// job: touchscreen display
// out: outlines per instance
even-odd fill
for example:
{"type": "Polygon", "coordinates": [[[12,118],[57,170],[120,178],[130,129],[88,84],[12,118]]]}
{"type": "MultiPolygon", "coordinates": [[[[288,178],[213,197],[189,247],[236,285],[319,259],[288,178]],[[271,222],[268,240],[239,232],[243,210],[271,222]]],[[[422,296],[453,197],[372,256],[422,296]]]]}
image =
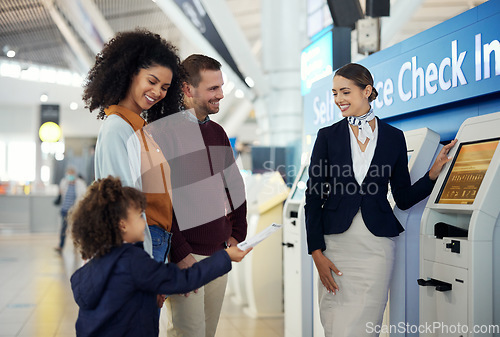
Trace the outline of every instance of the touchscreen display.
{"type": "Polygon", "coordinates": [[[296,200],[298,201],[305,197],[305,193],[306,185],[308,178],[308,167],[305,167],[303,171],[302,172],[301,176],[292,195],[291,200],[296,200]]]}
{"type": "Polygon", "coordinates": [[[459,148],[452,163],[451,167],[435,203],[448,204],[471,204],[473,203],[497,147],[500,139],[492,139],[475,142],[462,143],[459,148]]]}

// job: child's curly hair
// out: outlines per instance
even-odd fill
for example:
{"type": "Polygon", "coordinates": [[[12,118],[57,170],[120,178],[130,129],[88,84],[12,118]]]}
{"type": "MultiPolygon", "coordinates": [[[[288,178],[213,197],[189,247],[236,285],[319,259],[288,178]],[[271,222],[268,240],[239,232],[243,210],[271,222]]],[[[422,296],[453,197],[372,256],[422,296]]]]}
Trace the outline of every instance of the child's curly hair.
{"type": "Polygon", "coordinates": [[[126,219],[128,214],[127,211],[129,207],[136,207],[144,211],[146,204],[146,199],[142,192],[134,188],[122,186],[120,179],[109,176],[108,178],[97,180],[88,188],[83,198],[70,213],[69,220],[72,225],[72,234],[75,246],[79,248],[83,259],[87,259],[102,256],[109,252],[113,247],[120,246],[123,242],[119,226],[120,219],[126,219]]]}
{"type": "Polygon", "coordinates": [[[142,69],[146,69],[152,66],[163,66],[171,70],[173,75],[171,84],[164,99],[157,103],[144,113],[146,121],[151,122],[165,116],[178,112],[183,105],[183,96],[180,79],[183,75],[177,48],[160,36],[145,29],[138,28],[134,31],[119,33],[106,44],[100,53],[96,55],[95,63],[88,73],[84,87],[83,99],[90,112],[99,108],[98,119],[104,119],[106,115],[104,111],[109,106],[117,104],[125,98],[133,78],[142,69]]]}

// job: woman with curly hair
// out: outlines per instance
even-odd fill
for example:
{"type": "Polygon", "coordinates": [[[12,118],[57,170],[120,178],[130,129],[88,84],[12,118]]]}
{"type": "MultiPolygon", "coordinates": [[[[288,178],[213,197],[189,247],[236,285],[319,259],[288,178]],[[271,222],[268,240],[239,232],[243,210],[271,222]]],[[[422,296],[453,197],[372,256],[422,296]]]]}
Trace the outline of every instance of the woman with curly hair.
{"type": "MultiPolygon", "coordinates": [[[[166,262],[170,243],[173,211],[169,192],[169,168],[158,146],[143,129],[147,123],[179,111],[183,97],[180,84],[181,71],[180,62],[176,48],[159,35],[143,29],[133,31],[119,33],[106,44],[103,49],[96,57],[95,63],[89,72],[84,87],[83,99],[90,111],[98,110],[97,118],[105,120],[99,132],[95,154],[95,179],[103,178],[109,175],[119,177],[124,185],[137,188],[145,193],[147,202],[146,211],[146,219],[150,229],[145,231],[144,249],[158,261],[166,262]]],[[[159,298],[158,306],[163,305],[159,298]]]]}
{"type": "Polygon", "coordinates": [[[180,270],[175,264],[153,261],[141,247],[144,239],[145,221],[143,215],[146,204],[146,199],[143,194],[135,188],[123,186],[118,178],[109,177],[95,181],[88,189],[84,197],[70,214],[73,239],[83,258],[91,259],[71,276],[71,284],[75,300],[79,307],[76,329],[77,336],[157,336],[159,331],[156,319],[157,313],[155,307],[157,293],[183,294],[198,288],[231,270],[231,261],[239,262],[250,250],[242,251],[235,246],[218,252],[188,269],[180,270]]]}

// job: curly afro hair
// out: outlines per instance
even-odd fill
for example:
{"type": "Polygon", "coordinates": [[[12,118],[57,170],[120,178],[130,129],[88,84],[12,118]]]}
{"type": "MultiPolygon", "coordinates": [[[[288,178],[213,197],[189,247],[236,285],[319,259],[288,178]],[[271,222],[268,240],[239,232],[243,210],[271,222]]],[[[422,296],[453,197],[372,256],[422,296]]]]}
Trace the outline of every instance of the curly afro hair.
{"type": "Polygon", "coordinates": [[[72,227],[72,234],[75,247],[79,248],[82,258],[87,259],[103,256],[107,253],[114,247],[122,245],[123,241],[119,225],[121,219],[126,219],[128,215],[127,212],[129,207],[135,207],[144,211],[146,204],[146,199],[142,192],[132,187],[123,187],[119,178],[114,178],[110,176],[108,178],[96,180],[88,189],[83,198],[71,211],[69,215],[69,221],[72,227]]]}
{"type": "Polygon", "coordinates": [[[95,64],[90,70],[85,81],[83,99],[90,112],[99,109],[97,119],[104,119],[106,115],[104,111],[107,107],[114,105],[125,98],[134,75],[138,74],[141,69],[146,69],[152,66],[163,66],[171,70],[173,74],[172,82],[164,99],[156,104],[144,113],[145,119],[150,122],[179,111],[183,104],[183,95],[180,80],[183,76],[179,58],[177,54],[177,48],[160,36],[145,29],[136,29],[135,31],[125,32],[120,32],[105,45],[101,52],[97,54],[95,64]]]}

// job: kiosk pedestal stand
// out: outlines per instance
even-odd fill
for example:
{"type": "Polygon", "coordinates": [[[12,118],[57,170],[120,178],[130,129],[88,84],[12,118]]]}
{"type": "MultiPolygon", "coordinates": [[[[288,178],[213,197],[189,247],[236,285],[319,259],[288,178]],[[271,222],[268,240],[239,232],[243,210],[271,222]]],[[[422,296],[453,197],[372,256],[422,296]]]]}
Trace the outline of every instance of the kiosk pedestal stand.
{"type": "Polygon", "coordinates": [[[296,180],[293,185],[288,198],[285,204],[283,216],[284,221],[283,238],[284,276],[284,307],[285,315],[284,319],[285,333],[285,337],[291,337],[312,336],[313,328],[313,303],[317,302],[317,296],[313,297],[312,280],[313,265],[311,256],[308,255],[306,238],[304,210],[306,184],[308,177],[308,165],[303,165],[300,170],[296,180]]]}
{"type": "MultiPolygon", "coordinates": [[[[405,230],[396,240],[396,249],[394,269],[390,286],[389,301],[383,323],[395,326],[402,323],[407,324],[418,325],[419,317],[418,307],[419,299],[419,289],[415,281],[418,277],[419,269],[419,233],[420,223],[426,200],[422,201],[408,210],[403,211],[396,207],[391,194],[389,199],[394,209],[394,213],[405,230]]],[[[408,167],[412,184],[423,176],[430,168],[441,147],[439,134],[427,128],[422,128],[404,132],[408,154],[408,167]]],[[[401,331],[391,332],[390,337],[400,337],[411,335],[401,331]]]]}
{"type": "MultiPolygon", "coordinates": [[[[244,308],[244,313],[253,318],[270,317],[283,317],[283,278],[282,265],[283,261],[282,254],[282,233],[275,233],[257,246],[242,262],[235,271],[240,280],[245,280],[239,289],[246,294],[240,297],[247,301],[248,306],[244,308]]],[[[283,203],[289,194],[289,190],[280,174],[276,171],[262,174],[255,174],[245,178],[248,210],[247,215],[248,224],[247,237],[252,237],[266,228],[273,223],[282,223],[283,203]]]]}

